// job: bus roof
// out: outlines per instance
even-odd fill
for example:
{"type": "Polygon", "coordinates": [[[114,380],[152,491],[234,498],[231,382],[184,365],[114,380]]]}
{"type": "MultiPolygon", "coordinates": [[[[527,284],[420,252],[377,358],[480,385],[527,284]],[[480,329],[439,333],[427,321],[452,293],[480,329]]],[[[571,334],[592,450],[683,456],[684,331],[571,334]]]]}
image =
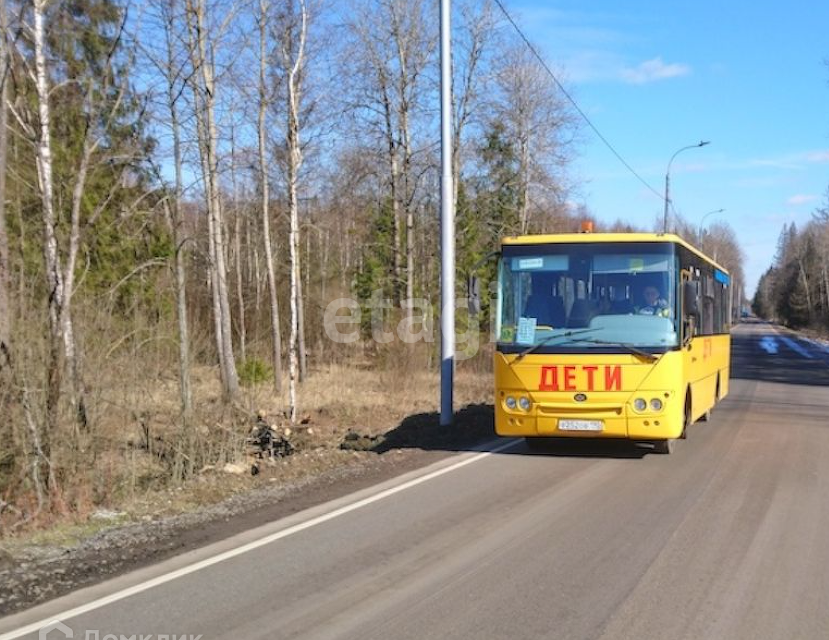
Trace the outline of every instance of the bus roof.
{"type": "Polygon", "coordinates": [[[548,234],[513,236],[504,237],[501,241],[501,245],[526,245],[615,242],[623,243],[660,242],[680,245],[728,275],[728,270],[677,235],[673,234],[649,233],[567,233],[563,234],[548,234]]]}

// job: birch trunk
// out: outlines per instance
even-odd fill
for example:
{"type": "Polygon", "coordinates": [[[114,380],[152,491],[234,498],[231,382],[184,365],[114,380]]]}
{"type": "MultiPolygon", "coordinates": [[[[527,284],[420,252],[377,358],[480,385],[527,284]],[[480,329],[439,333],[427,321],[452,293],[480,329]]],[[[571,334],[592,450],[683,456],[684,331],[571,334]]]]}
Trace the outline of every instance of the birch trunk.
{"type": "Polygon", "coordinates": [[[403,171],[403,193],[406,224],[406,294],[408,315],[410,316],[415,312],[411,302],[414,298],[414,277],[415,273],[414,258],[415,247],[414,242],[414,215],[410,183],[412,152],[409,134],[408,113],[404,109],[400,117],[404,156],[403,171]]]}
{"type": "Polygon", "coordinates": [[[53,178],[50,127],[49,87],[46,66],[44,18],[47,0],[33,0],[36,89],[40,124],[37,140],[37,164],[39,188],[41,196],[41,214],[43,225],[43,247],[48,300],[48,313],[50,334],[45,415],[45,425],[40,437],[41,465],[45,467],[47,484],[51,484],[53,480],[48,462],[50,458],[51,432],[58,423],[58,405],[61,393],[63,346],[62,321],[64,290],[56,232],[56,221],[53,199],[53,178]]]}
{"type": "MultiPolygon", "coordinates": [[[[209,205],[210,200],[205,185],[205,199],[208,207],[207,224],[208,251],[207,256],[207,273],[206,284],[211,294],[214,331],[220,374],[224,389],[224,376],[225,368],[222,332],[223,328],[218,300],[218,274],[215,264],[215,237],[213,231],[214,220],[209,205]]],[[[189,79],[193,95],[197,145],[199,152],[199,158],[203,179],[206,185],[210,170],[207,160],[207,136],[204,116],[203,91],[195,75],[189,79]]],[[[197,41],[198,37],[195,16],[196,11],[191,0],[186,0],[187,23],[189,39],[188,45],[191,62],[194,68],[198,69],[200,64],[197,41]]]]}
{"type": "Polygon", "coordinates": [[[266,139],[266,116],[268,105],[266,78],[267,71],[266,62],[267,17],[269,6],[268,0],[260,0],[260,17],[259,24],[260,48],[258,138],[259,170],[263,238],[270,309],[272,341],[272,357],[274,376],[274,387],[277,394],[282,390],[282,351],[278,300],[274,260],[271,241],[269,202],[269,182],[267,168],[266,139]]]}
{"type": "MultiPolygon", "coordinates": [[[[224,237],[224,221],[218,183],[219,176],[217,150],[218,134],[215,118],[215,86],[212,74],[212,64],[208,64],[204,39],[201,39],[202,69],[206,98],[206,111],[208,140],[207,149],[207,161],[209,168],[209,173],[207,185],[209,189],[210,207],[212,211],[215,258],[215,265],[217,273],[218,299],[222,328],[221,345],[224,361],[224,385],[226,394],[230,399],[238,394],[238,380],[233,352],[231,332],[231,316],[227,280],[226,249],[224,237]]],[[[199,12],[201,17],[203,22],[203,12],[199,12]]]]}
{"type": "Polygon", "coordinates": [[[403,203],[403,209],[405,216],[405,225],[406,239],[405,243],[406,273],[406,303],[407,313],[410,317],[414,310],[410,303],[414,297],[414,220],[411,191],[412,146],[410,137],[409,114],[410,105],[409,96],[411,89],[410,84],[409,55],[408,48],[412,43],[408,41],[399,24],[397,10],[393,9],[393,32],[397,49],[398,67],[397,100],[398,110],[397,119],[403,155],[402,174],[402,192],[399,196],[403,203]]]}
{"type": "Polygon", "coordinates": [[[407,273],[406,278],[406,283],[407,313],[410,317],[414,312],[414,308],[411,301],[414,299],[414,274],[415,270],[414,263],[414,215],[411,203],[408,203],[406,209],[406,269],[407,273]]]}
{"type": "MultiPolygon", "coordinates": [[[[302,329],[301,318],[302,311],[299,230],[298,191],[298,174],[302,161],[302,153],[300,143],[300,126],[299,117],[301,84],[300,75],[303,69],[307,16],[306,6],[304,0],[299,0],[300,10],[299,38],[295,58],[290,46],[292,38],[288,37],[283,45],[283,53],[288,70],[287,79],[287,139],[288,161],[287,171],[288,185],[288,200],[290,223],[289,239],[291,268],[291,324],[289,354],[289,366],[290,382],[289,387],[290,419],[292,423],[296,422],[298,410],[296,389],[300,371],[300,333],[302,329]]],[[[288,29],[293,29],[293,25],[289,25],[288,29]]]]}
{"type": "Polygon", "coordinates": [[[7,24],[7,18],[5,0],[0,0],[0,373],[11,364],[11,314],[9,290],[10,284],[8,241],[5,212],[5,204],[6,196],[5,192],[7,155],[7,112],[6,108],[7,90],[8,49],[6,40],[7,24]]]}
{"type": "Polygon", "coordinates": [[[520,184],[519,221],[521,235],[527,234],[528,228],[529,190],[529,140],[522,138],[520,142],[520,161],[519,176],[520,184]]]}
{"type": "Polygon", "coordinates": [[[392,208],[393,224],[393,239],[394,243],[393,254],[394,288],[394,296],[399,299],[400,285],[402,278],[402,270],[401,249],[402,233],[400,215],[399,197],[397,187],[399,180],[397,158],[397,154],[394,142],[391,140],[389,153],[390,159],[390,196],[392,208]]]}
{"type": "Polygon", "coordinates": [[[236,172],[236,157],[235,134],[233,126],[231,124],[231,176],[234,204],[233,208],[234,224],[233,251],[237,304],[238,309],[239,343],[240,356],[243,362],[247,360],[246,351],[246,319],[244,299],[244,286],[242,264],[242,246],[241,242],[242,230],[242,221],[244,208],[239,206],[238,187],[236,172]]]}
{"type": "MultiPolygon", "coordinates": [[[[305,295],[301,275],[301,261],[297,263],[298,275],[297,289],[298,339],[299,373],[299,381],[304,382],[307,378],[306,340],[305,339],[305,295]]],[[[298,224],[297,233],[297,259],[300,255],[299,244],[301,237],[298,224]]]]}
{"type": "MultiPolygon", "coordinates": [[[[70,222],[69,250],[64,272],[64,297],[62,313],[62,329],[66,361],[73,390],[72,403],[77,422],[83,428],[88,427],[85,403],[85,389],[81,374],[79,358],[71,315],[71,305],[74,286],[74,277],[80,241],[80,222],[81,210],[86,183],[92,157],[98,145],[93,139],[92,125],[88,125],[84,135],[82,158],[76,174],[76,179],[72,195],[70,222]]],[[[90,115],[93,110],[90,86],[86,102],[87,111],[90,115]]]]}
{"type": "Polygon", "coordinates": [[[199,132],[201,159],[207,203],[211,261],[211,283],[213,287],[213,301],[217,347],[224,395],[228,399],[233,399],[238,395],[239,386],[232,345],[230,304],[228,294],[225,234],[218,180],[218,133],[215,117],[215,86],[212,57],[208,56],[205,29],[205,13],[204,0],[188,0],[189,25],[191,37],[191,52],[194,68],[200,69],[200,85],[194,85],[197,102],[197,127],[199,132]]]}
{"type": "MultiPolygon", "coordinates": [[[[167,98],[170,115],[173,140],[173,155],[175,176],[174,197],[172,215],[168,214],[175,247],[175,288],[177,321],[179,344],[179,374],[181,407],[184,426],[186,431],[192,416],[192,387],[190,373],[189,327],[187,317],[186,268],[186,239],[182,235],[183,220],[181,206],[183,191],[181,136],[177,104],[176,72],[173,67],[175,56],[172,29],[166,28],[167,61],[167,98]]],[[[176,0],[171,0],[171,10],[176,0]]]]}

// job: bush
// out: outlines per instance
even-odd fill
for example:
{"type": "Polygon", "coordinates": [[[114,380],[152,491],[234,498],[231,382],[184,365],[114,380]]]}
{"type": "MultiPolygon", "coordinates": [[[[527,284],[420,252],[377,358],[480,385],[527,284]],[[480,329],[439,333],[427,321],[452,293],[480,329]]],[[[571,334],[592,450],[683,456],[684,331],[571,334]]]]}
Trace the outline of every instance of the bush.
{"type": "Polygon", "coordinates": [[[239,368],[238,372],[240,383],[244,386],[249,386],[267,381],[273,377],[273,368],[260,360],[255,358],[243,361],[239,368]]]}

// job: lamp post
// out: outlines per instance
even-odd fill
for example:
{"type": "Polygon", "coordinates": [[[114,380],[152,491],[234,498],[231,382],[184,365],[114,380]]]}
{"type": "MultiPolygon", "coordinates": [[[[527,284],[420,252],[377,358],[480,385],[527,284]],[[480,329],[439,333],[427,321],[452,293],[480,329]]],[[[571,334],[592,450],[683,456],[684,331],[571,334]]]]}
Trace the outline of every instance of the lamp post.
{"type": "Polygon", "coordinates": [[[705,146],[711,143],[709,141],[700,141],[699,143],[683,147],[676,151],[671,158],[667,167],[665,181],[665,199],[664,208],[663,229],[663,233],[667,233],[668,217],[670,199],[669,195],[670,175],[670,171],[671,165],[675,157],[684,150],[705,146]]]}
{"type": "Polygon", "coordinates": [[[441,381],[440,426],[447,427],[453,425],[453,392],[455,357],[455,233],[452,162],[452,133],[450,0],[440,0],[440,80],[441,130],[441,215],[440,219],[441,241],[441,381]]]}
{"type": "Polygon", "coordinates": [[[724,208],[720,208],[720,209],[708,212],[703,217],[700,222],[698,235],[700,243],[704,242],[703,241],[704,222],[710,215],[714,214],[718,214],[724,212],[725,210],[724,208]]]}

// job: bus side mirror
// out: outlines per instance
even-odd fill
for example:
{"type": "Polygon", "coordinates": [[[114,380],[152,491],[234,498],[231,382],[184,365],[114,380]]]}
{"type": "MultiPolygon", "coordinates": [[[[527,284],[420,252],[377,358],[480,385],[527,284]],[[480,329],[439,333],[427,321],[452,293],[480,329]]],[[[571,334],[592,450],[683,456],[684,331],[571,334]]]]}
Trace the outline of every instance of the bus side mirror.
{"type": "Polygon", "coordinates": [[[467,282],[468,300],[468,311],[470,316],[475,317],[481,312],[480,290],[480,286],[478,278],[474,275],[470,275],[467,282]]]}
{"type": "Polygon", "coordinates": [[[697,287],[696,283],[692,282],[684,282],[683,287],[683,312],[686,317],[690,316],[695,318],[699,317],[699,313],[697,287]]]}

